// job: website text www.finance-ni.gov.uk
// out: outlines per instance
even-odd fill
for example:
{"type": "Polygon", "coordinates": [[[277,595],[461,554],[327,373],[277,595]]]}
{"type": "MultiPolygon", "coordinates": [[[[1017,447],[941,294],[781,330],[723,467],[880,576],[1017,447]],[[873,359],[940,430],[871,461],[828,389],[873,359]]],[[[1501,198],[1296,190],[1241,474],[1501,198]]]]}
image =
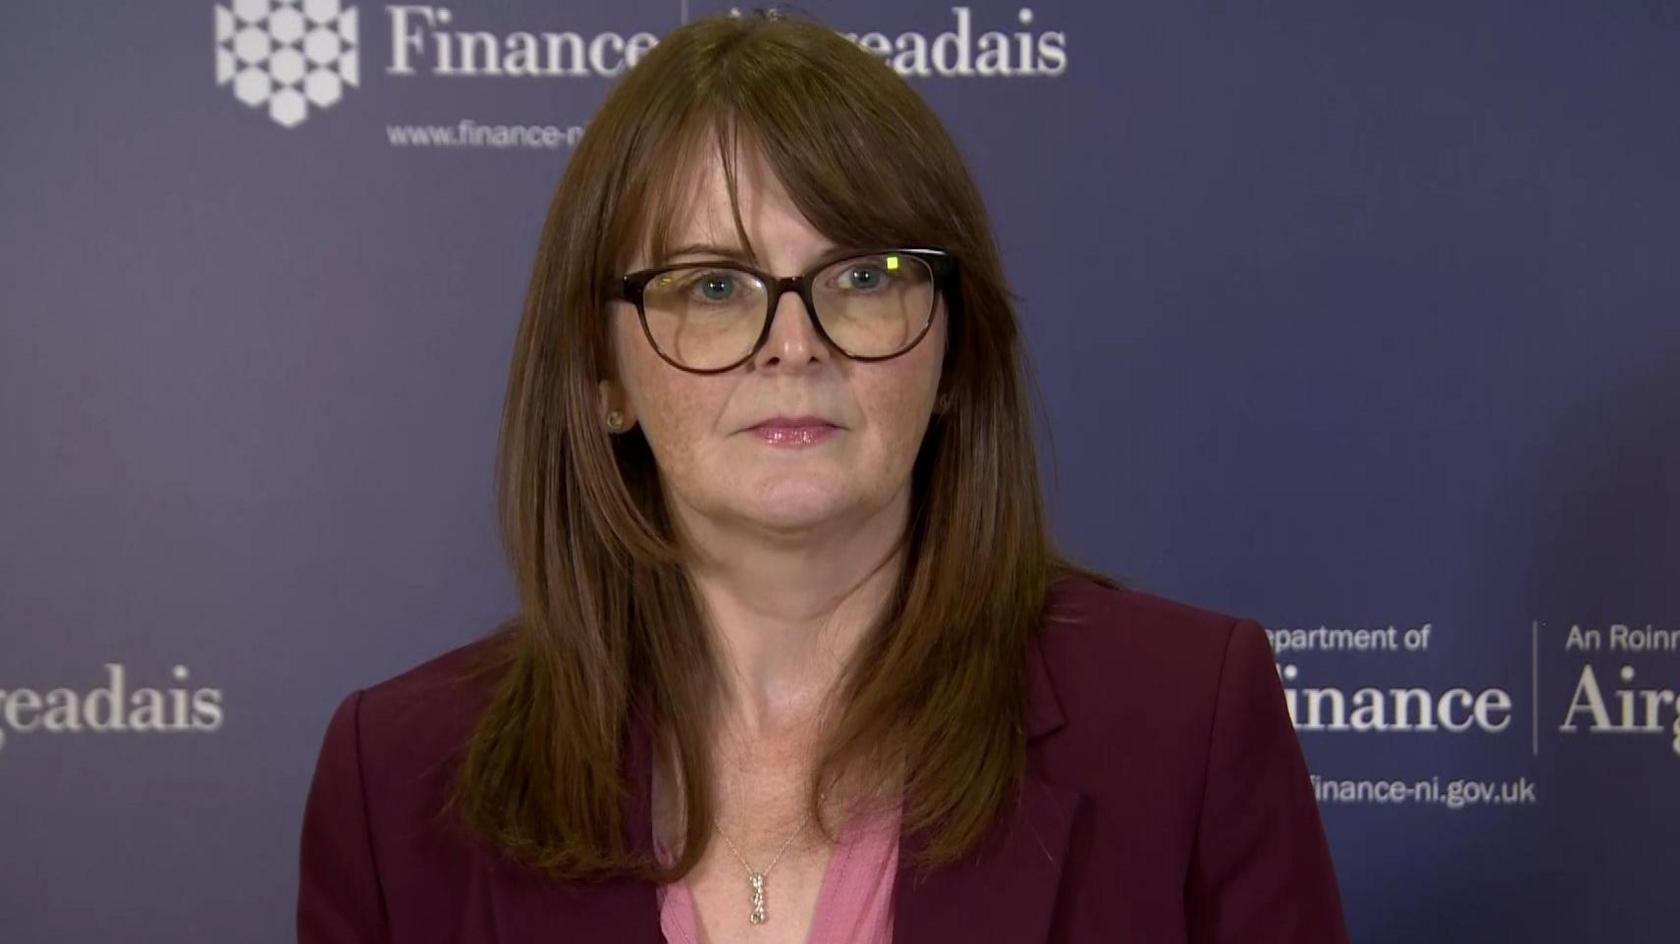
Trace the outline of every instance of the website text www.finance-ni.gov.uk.
{"type": "Polygon", "coordinates": [[[384,126],[390,146],[404,148],[480,148],[557,149],[574,147],[584,131],[580,126],[504,124],[484,124],[471,119],[463,119],[454,124],[391,124],[384,126]]]}
{"type": "Polygon", "coordinates": [[[1319,804],[1425,804],[1440,805],[1456,810],[1470,806],[1531,805],[1538,802],[1535,783],[1523,777],[1516,780],[1490,781],[1464,779],[1442,780],[1439,776],[1417,781],[1330,778],[1315,774],[1310,777],[1319,804]]]}

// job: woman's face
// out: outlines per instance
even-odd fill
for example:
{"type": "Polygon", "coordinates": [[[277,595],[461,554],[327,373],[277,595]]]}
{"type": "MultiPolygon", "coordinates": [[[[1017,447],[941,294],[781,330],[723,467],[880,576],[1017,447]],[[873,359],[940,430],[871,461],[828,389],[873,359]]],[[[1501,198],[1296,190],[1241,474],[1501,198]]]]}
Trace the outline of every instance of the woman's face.
{"type": "MultiPolygon", "coordinates": [[[[744,364],[722,374],[692,374],[663,362],[644,336],[633,304],[614,301],[610,315],[618,382],[602,383],[603,410],[618,409],[630,424],[639,423],[656,459],[668,504],[681,523],[797,536],[845,530],[907,505],[909,476],[933,408],[946,340],[945,302],[940,300],[931,328],[916,346],[894,359],[868,363],[851,360],[825,344],[810,321],[800,296],[790,292],[780,296],[766,344],[744,364]],[[777,418],[816,417],[835,427],[814,440],[754,428],[777,418]]],[[[756,267],[779,276],[799,274],[837,247],[809,225],[756,154],[743,152],[736,173],[743,226],[760,255],[756,267]]],[[[721,164],[712,148],[710,162],[693,170],[699,175],[686,224],[677,226],[673,247],[710,246],[744,257],[737,240],[721,164]]],[[[685,252],[662,261],[638,257],[630,268],[719,257],[717,252],[685,252]]]]}

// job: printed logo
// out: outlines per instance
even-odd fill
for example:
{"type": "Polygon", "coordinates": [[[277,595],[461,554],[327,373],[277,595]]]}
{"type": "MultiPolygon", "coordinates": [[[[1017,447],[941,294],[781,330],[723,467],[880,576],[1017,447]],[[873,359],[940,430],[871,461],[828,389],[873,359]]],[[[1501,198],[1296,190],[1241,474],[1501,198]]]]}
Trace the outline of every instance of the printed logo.
{"type": "Polygon", "coordinates": [[[307,117],[309,105],[326,109],[341,99],[345,86],[359,87],[357,12],[354,7],[341,8],[339,0],[233,0],[230,6],[215,5],[216,84],[231,85],[236,98],[253,108],[266,106],[270,118],[286,128],[295,127],[307,117]]]}

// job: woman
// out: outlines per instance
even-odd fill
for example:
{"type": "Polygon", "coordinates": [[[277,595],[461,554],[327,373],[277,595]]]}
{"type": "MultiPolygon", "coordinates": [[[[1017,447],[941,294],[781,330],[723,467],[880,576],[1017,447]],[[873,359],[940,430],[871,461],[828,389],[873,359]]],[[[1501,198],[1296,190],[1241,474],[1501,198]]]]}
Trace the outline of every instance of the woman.
{"type": "Polygon", "coordinates": [[[299,928],[302,941],[861,941],[1345,941],[1336,882],[1304,766],[1260,626],[1119,587],[1056,556],[1045,533],[1013,311],[980,197],[938,119],[890,68],[821,25],[775,15],[701,20],[669,34],[607,98],[567,167],[545,223],[511,371],[499,463],[502,524],[521,595],[520,615],[492,635],[344,699],[326,733],[303,824],[299,928]]]}

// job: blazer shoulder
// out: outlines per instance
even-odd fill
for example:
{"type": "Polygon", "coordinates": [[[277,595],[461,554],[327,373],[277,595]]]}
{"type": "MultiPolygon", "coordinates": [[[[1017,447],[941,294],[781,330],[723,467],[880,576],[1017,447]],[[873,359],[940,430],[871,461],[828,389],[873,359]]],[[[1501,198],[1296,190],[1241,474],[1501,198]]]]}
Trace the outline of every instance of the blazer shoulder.
{"type": "Polygon", "coordinates": [[[1190,668],[1208,668],[1204,663],[1210,659],[1215,671],[1227,648],[1232,632],[1245,623],[1259,624],[1253,620],[1129,587],[1110,588],[1084,577],[1069,576],[1054,583],[1046,608],[1041,643],[1045,658],[1056,664],[1087,660],[1110,662],[1116,660],[1147,661],[1166,671],[1174,665],[1190,668]]]}
{"type": "Polygon", "coordinates": [[[363,689],[363,713],[386,711],[411,712],[425,705],[439,705],[443,708],[457,707],[456,701],[483,695],[494,676],[500,654],[505,651],[506,635],[499,630],[439,654],[363,689]]]}
{"type": "Polygon", "coordinates": [[[1149,741],[1148,748],[1193,764],[1200,761],[1191,746],[1205,747],[1220,689],[1229,682],[1233,661],[1246,672],[1270,663],[1268,645],[1259,622],[1132,588],[1109,588],[1083,577],[1068,577],[1054,584],[1037,644],[1046,676],[1068,728],[1062,737],[1067,749],[1101,754],[1106,745],[1149,741]]]}
{"type": "Polygon", "coordinates": [[[297,920],[299,941],[408,939],[397,922],[413,920],[415,905],[441,915],[455,890],[466,887],[473,858],[461,832],[444,828],[447,799],[460,752],[494,684],[499,632],[440,654],[385,680],[345,694],[327,725],[307,798],[301,832],[297,920]]]}
{"type": "Polygon", "coordinates": [[[430,658],[395,675],[351,694],[346,700],[357,700],[356,720],[369,792],[376,794],[388,789],[399,791],[430,779],[451,761],[468,738],[499,677],[497,660],[506,637],[495,632],[430,658]]]}
{"type": "Polygon", "coordinates": [[[1131,589],[1111,589],[1084,579],[1065,580],[1055,589],[1040,642],[1046,674],[1067,723],[1045,739],[1035,757],[1044,779],[1086,795],[1091,811],[1086,828],[1088,899],[1100,901],[1114,887],[1133,888],[1133,900],[1171,902],[1175,908],[1161,920],[1185,922],[1176,939],[1346,943],[1339,892],[1302,749],[1295,734],[1268,639],[1260,622],[1131,589]]]}

